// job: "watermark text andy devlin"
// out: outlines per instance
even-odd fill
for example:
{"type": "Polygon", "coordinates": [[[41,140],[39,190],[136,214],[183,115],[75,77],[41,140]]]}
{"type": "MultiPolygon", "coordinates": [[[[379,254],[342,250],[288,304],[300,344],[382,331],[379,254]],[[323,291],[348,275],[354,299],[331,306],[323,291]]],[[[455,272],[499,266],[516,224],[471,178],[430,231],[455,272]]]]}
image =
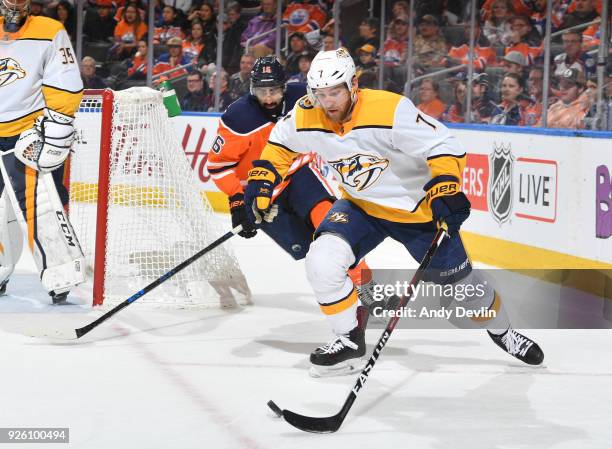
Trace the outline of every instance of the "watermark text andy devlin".
{"type": "Polygon", "coordinates": [[[375,306],[372,310],[372,314],[377,317],[384,318],[392,318],[396,317],[403,318],[419,318],[423,319],[440,318],[450,319],[453,318],[490,319],[496,318],[497,311],[486,307],[482,307],[475,309],[461,306],[433,308],[428,306],[416,307],[408,305],[403,308],[398,310],[387,310],[382,306],[375,306]]]}
{"type": "Polygon", "coordinates": [[[372,313],[378,317],[401,317],[426,319],[431,318],[456,318],[491,319],[496,317],[496,311],[485,307],[479,307],[481,300],[486,293],[486,280],[482,283],[468,284],[457,283],[449,284],[420,283],[414,286],[407,281],[397,281],[392,283],[374,285],[373,296],[375,301],[380,301],[393,296],[410,297],[410,302],[403,308],[399,310],[386,310],[384,306],[373,306],[372,313]],[[445,299],[454,301],[450,307],[434,307],[429,301],[425,301],[425,305],[418,307],[413,303],[418,299],[445,299]]]}

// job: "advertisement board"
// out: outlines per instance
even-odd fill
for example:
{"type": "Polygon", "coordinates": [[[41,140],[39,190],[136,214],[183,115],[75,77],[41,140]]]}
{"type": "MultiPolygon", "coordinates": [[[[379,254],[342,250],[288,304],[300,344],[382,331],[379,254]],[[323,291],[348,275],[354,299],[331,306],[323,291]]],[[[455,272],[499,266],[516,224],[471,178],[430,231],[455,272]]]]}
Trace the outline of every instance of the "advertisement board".
{"type": "MultiPolygon", "coordinates": [[[[472,204],[472,214],[464,226],[465,238],[475,250],[476,257],[500,264],[519,263],[530,267],[547,265],[589,268],[611,267],[612,261],[612,157],[610,133],[593,134],[588,137],[567,131],[512,129],[508,127],[453,126],[453,130],[467,150],[467,163],[463,175],[463,188],[472,204]],[[507,254],[503,257],[499,251],[489,251],[497,257],[486,258],[487,248],[498,244],[504,246],[507,254]]],[[[225,203],[205,167],[209,150],[215,138],[219,114],[185,114],[173,119],[181,145],[207,194],[216,208],[224,209],[225,203]]]]}

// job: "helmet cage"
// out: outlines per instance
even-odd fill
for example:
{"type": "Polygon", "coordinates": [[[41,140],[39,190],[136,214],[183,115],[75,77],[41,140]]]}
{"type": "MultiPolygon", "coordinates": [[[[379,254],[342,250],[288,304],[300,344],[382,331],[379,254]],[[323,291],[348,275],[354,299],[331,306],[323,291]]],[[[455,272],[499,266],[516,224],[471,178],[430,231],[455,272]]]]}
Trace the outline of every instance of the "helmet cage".
{"type": "Polygon", "coordinates": [[[4,18],[4,28],[6,32],[13,33],[18,31],[23,23],[25,18],[29,15],[30,9],[30,0],[0,0],[0,13],[4,18]]]}

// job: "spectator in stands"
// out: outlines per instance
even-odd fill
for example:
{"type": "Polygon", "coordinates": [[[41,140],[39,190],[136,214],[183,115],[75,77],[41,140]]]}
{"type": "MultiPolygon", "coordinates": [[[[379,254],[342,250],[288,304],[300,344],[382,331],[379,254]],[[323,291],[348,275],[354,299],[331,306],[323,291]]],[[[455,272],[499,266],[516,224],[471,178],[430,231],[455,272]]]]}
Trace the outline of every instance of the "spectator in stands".
{"type": "MultiPolygon", "coordinates": [[[[161,73],[166,72],[174,68],[192,63],[192,60],[184,55],[182,49],[182,40],[178,37],[171,37],[167,42],[168,52],[160,55],[153,68],[153,74],[157,75],[161,73]]],[[[169,74],[165,75],[168,79],[173,78],[186,74],[188,70],[184,68],[179,70],[174,71],[169,74]]]]}
{"type": "Polygon", "coordinates": [[[293,0],[286,6],[282,20],[282,24],[287,26],[287,33],[292,34],[296,32],[306,33],[320,28],[324,26],[327,16],[326,12],[315,2],[311,3],[300,0],[293,0]]]}
{"type": "Polygon", "coordinates": [[[139,40],[137,47],[137,51],[129,64],[127,75],[128,73],[128,79],[145,79],[147,71],[147,42],[143,40],[139,40]]]}
{"type": "MultiPolygon", "coordinates": [[[[123,6],[118,7],[115,12],[114,18],[116,22],[120,22],[123,17],[124,11],[127,6],[132,5],[136,7],[138,11],[141,21],[145,22],[146,16],[145,12],[139,0],[128,0],[124,2],[120,0],[116,3],[119,4],[123,3],[123,6]]],[[[162,0],[155,0],[155,4],[154,13],[155,11],[154,20],[155,24],[161,23],[162,19],[162,11],[164,6],[162,0]]]]}
{"type": "MultiPolygon", "coordinates": [[[[228,91],[228,76],[224,69],[221,73],[220,93],[219,108],[219,112],[225,111],[229,105],[234,101],[228,91]]],[[[215,71],[210,75],[209,86],[210,92],[205,101],[206,106],[208,111],[214,111],[215,97],[215,89],[217,72],[215,71]]]]}
{"type": "Polygon", "coordinates": [[[414,41],[414,51],[415,61],[421,68],[426,69],[434,67],[440,67],[444,65],[447,51],[446,43],[444,37],[440,31],[438,20],[432,15],[425,15],[419,20],[418,29],[418,33],[414,41]]]}
{"type": "Polygon", "coordinates": [[[182,42],[183,48],[183,55],[191,60],[197,59],[199,55],[204,47],[203,34],[203,27],[202,23],[198,20],[194,20],[191,24],[191,28],[189,36],[182,42]]]}
{"type": "Polygon", "coordinates": [[[526,60],[522,53],[515,51],[511,51],[504,56],[501,61],[501,65],[504,70],[504,74],[513,73],[518,74],[522,78],[524,75],[524,69],[526,65],[526,60]]]}
{"type": "Polygon", "coordinates": [[[314,53],[310,48],[303,33],[299,32],[296,32],[289,37],[289,52],[287,55],[285,63],[285,70],[288,76],[292,76],[299,73],[298,60],[301,55],[305,52],[310,53],[314,53]]]}
{"type": "Polygon", "coordinates": [[[472,82],[472,97],[471,114],[470,118],[472,123],[489,123],[497,106],[491,97],[489,89],[489,83],[487,73],[475,73],[472,82]]]}
{"type": "Polygon", "coordinates": [[[44,4],[45,4],[44,0],[32,0],[30,4],[30,11],[29,15],[34,16],[40,16],[44,15],[44,4]]]}
{"type": "Polygon", "coordinates": [[[495,0],[491,6],[491,15],[485,22],[483,28],[483,32],[493,47],[494,46],[505,46],[509,42],[512,31],[510,22],[513,12],[510,1],[508,0],[495,0]]]}
{"type": "Polygon", "coordinates": [[[454,1],[450,6],[448,0],[429,0],[420,2],[418,9],[419,15],[431,14],[439,19],[441,26],[456,25],[460,22],[459,16],[454,13],[459,11],[461,7],[457,8],[457,3],[462,3],[460,2],[454,1]],[[452,6],[455,12],[450,11],[452,6]]]}
{"type": "Polygon", "coordinates": [[[590,22],[599,17],[599,15],[596,9],[596,4],[595,0],[574,0],[575,8],[573,12],[565,14],[564,19],[558,29],[563,29],[590,22]]]}
{"type": "Polygon", "coordinates": [[[55,9],[52,14],[52,17],[62,23],[72,41],[74,41],[76,37],[76,18],[74,8],[72,4],[66,0],[61,0],[57,5],[55,9]]]}
{"type": "MultiPolygon", "coordinates": [[[[330,19],[321,29],[318,29],[305,33],[305,36],[309,46],[316,51],[325,51],[330,50],[335,48],[333,43],[334,37],[333,38],[334,30],[334,19],[330,19]]],[[[342,46],[341,42],[339,46],[342,46]]]]}
{"type": "Polygon", "coordinates": [[[543,67],[531,67],[527,80],[527,93],[530,97],[533,103],[526,108],[525,107],[524,120],[526,126],[536,126],[540,122],[543,108],[543,67]]]}
{"type": "Polygon", "coordinates": [[[241,7],[241,16],[244,21],[247,22],[252,18],[259,14],[261,11],[261,5],[260,0],[237,0],[241,7]]]}
{"type": "Polygon", "coordinates": [[[405,66],[407,50],[409,25],[407,16],[397,16],[391,23],[389,27],[389,36],[385,41],[383,47],[382,56],[385,66],[392,67],[405,66]]]}
{"type": "MultiPolygon", "coordinates": [[[[534,27],[536,29],[540,36],[544,37],[545,33],[546,23],[546,10],[547,0],[533,0],[531,13],[530,11],[529,16],[534,27]]],[[[553,17],[552,32],[556,31],[556,28],[553,17]]]]}
{"type": "Polygon", "coordinates": [[[307,74],[310,68],[313,57],[314,57],[312,53],[307,52],[303,52],[298,59],[298,63],[299,73],[290,77],[287,81],[289,83],[293,83],[298,82],[303,83],[307,83],[307,74]]]}
{"type": "MultiPolygon", "coordinates": [[[[496,64],[496,55],[495,51],[490,45],[489,41],[481,32],[478,21],[476,21],[475,34],[476,41],[474,48],[474,70],[478,72],[484,71],[486,67],[493,66],[496,64]]],[[[464,24],[464,43],[459,46],[454,46],[450,48],[445,64],[450,67],[463,64],[467,66],[470,62],[469,53],[469,41],[471,29],[470,24],[464,24]]]]}
{"type": "Polygon", "coordinates": [[[112,15],[112,0],[97,0],[97,8],[95,13],[90,10],[86,15],[84,23],[84,34],[86,35],[89,42],[108,42],[113,40],[114,31],[117,23],[112,15]]]}
{"type": "Polygon", "coordinates": [[[204,47],[200,53],[198,60],[199,65],[208,64],[216,61],[217,45],[217,17],[213,10],[213,7],[208,3],[203,3],[200,9],[201,13],[200,17],[203,27],[203,37],[204,47]]]}
{"type": "Polygon", "coordinates": [[[188,14],[187,19],[189,21],[198,20],[202,22],[209,20],[213,17],[214,13],[213,6],[208,2],[199,1],[194,3],[188,14]]]}
{"type": "Polygon", "coordinates": [[[378,19],[372,18],[365,18],[359,26],[359,32],[358,36],[351,45],[351,54],[356,55],[358,50],[367,44],[372,45],[377,51],[379,46],[380,36],[378,35],[379,23],[378,19]]]}
{"type": "Polygon", "coordinates": [[[155,28],[154,39],[154,44],[165,44],[171,37],[177,37],[182,40],[184,36],[181,29],[180,24],[177,18],[177,12],[173,6],[166,5],[163,9],[161,24],[155,28]]]}
{"type": "Polygon", "coordinates": [[[543,54],[543,46],[541,37],[533,26],[529,17],[524,15],[513,16],[511,20],[512,32],[509,41],[506,46],[505,53],[516,51],[520,52],[524,57],[528,66],[533,65],[536,60],[543,54]]]}
{"type": "Polygon", "coordinates": [[[547,126],[553,128],[558,128],[581,129],[585,128],[585,118],[593,103],[594,92],[590,90],[585,90],[585,86],[586,82],[584,74],[579,70],[575,68],[569,68],[558,77],[559,89],[556,94],[559,100],[550,106],[547,113],[547,126]]]}
{"type": "Polygon", "coordinates": [[[405,17],[409,17],[410,13],[409,4],[406,0],[398,0],[393,3],[392,8],[392,17],[391,21],[400,16],[405,17]]]}
{"type": "Polygon", "coordinates": [[[467,88],[465,81],[456,81],[454,88],[454,102],[448,106],[441,118],[442,121],[453,123],[463,123],[465,120],[465,104],[467,88]]]}
{"type": "MultiPolygon", "coordinates": [[[[322,45],[320,51],[326,51],[333,50],[335,49],[334,38],[333,36],[327,35],[323,37],[321,41],[322,45]]],[[[342,46],[342,42],[339,42],[339,45],[342,46]]]]}
{"type": "Polygon", "coordinates": [[[515,73],[506,73],[501,82],[500,88],[502,101],[493,112],[493,116],[491,120],[491,124],[510,125],[518,126],[523,124],[523,114],[519,102],[519,95],[523,90],[523,84],[522,77],[515,73]]]}
{"type": "MultiPolygon", "coordinates": [[[[277,6],[275,0],[261,0],[261,13],[253,18],[249,21],[245,30],[242,35],[241,42],[241,46],[245,48],[248,40],[265,32],[273,30],[276,26],[276,22],[275,15],[277,6]]],[[[263,56],[268,55],[273,53],[276,45],[276,33],[272,32],[262,37],[253,39],[250,43],[249,51],[257,58],[263,56]]]]}
{"type": "Polygon", "coordinates": [[[560,76],[567,68],[575,68],[583,72],[585,75],[594,74],[596,69],[596,61],[595,57],[588,55],[582,51],[582,44],[583,40],[581,32],[576,30],[567,30],[562,35],[562,41],[565,52],[558,55],[554,59],[554,76],[560,76]]]}
{"type": "Polygon", "coordinates": [[[603,101],[601,105],[601,109],[599,112],[598,110],[596,102],[594,102],[588,115],[588,128],[593,129],[605,130],[612,131],[612,55],[609,55],[607,59],[606,70],[603,88],[603,101]]]}
{"type": "Polygon", "coordinates": [[[209,89],[204,82],[202,73],[198,71],[194,71],[187,76],[187,89],[188,91],[181,102],[181,107],[183,111],[207,112],[207,106],[206,99],[210,92],[209,89]]]}
{"type": "Polygon", "coordinates": [[[136,6],[129,4],[124,10],[122,19],[117,25],[114,32],[115,44],[111,49],[111,54],[117,59],[123,59],[130,56],[135,49],[139,40],[143,39],[147,32],[147,25],[143,23],[139,14],[136,6]]]}
{"type": "Polygon", "coordinates": [[[80,69],[84,89],[103,89],[107,87],[102,78],[96,75],[96,62],[93,57],[88,56],[84,56],[81,62],[80,69]]]}
{"type": "Polygon", "coordinates": [[[229,87],[228,89],[230,94],[234,100],[242,96],[250,91],[250,76],[255,60],[253,56],[249,54],[245,54],[240,58],[239,71],[230,76],[229,81],[229,87]]]}
{"type": "Polygon", "coordinates": [[[370,44],[365,44],[357,50],[358,61],[356,65],[356,75],[359,81],[359,86],[363,88],[377,88],[377,79],[378,71],[375,57],[376,55],[376,48],[370,44]]]}
{"type": "Polygon", "coordinates": [[[243,49],[240,45],[241,36],[247,26],[241,18],[241,8],[239,3],[235,2],[231,2],[227,8],[227,19],[224,23],[224,35],[223,44],[222,65],[227,70],[230,75],[237,73],[240,68],[240,61],[243,49]]]}
{"type": "Polygon", "coordinates": [[[418,91],[419,101],[417,108],[421,111],[430,116],[439,120],[446,108],[446,106],[439,97],[439,83],[433,79],[423,79],[420,83],[418,91]]]}

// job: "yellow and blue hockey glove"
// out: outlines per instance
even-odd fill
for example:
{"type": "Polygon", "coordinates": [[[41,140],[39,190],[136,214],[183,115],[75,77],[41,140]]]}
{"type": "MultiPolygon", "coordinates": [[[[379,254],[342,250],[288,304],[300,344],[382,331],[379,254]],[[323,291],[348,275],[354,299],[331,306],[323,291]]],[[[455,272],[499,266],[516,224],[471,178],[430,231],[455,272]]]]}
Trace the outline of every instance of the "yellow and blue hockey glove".
{"type": "Polygon", "coordinates": [[[281,181],[281,177],[271,163],[266,160],[254,160],[253,167],[248,173],[248,183],[245,190],[245,201],[247,213],[252,220],[258,225],[263,221],[272,222],[278,211],[278,207],[272,207],[272,197],[274,189],[281,181]]]}
{"type": "Polygon", "coordinates": [[[458,232],[462,223],[469,217],[471,205],[464,193],[460,191],[460,184],[456,177],[449,175],[440,175],[430,180],[424,187],[426,194],[426,200],[431,208],[434,221],[443,221],[447,224],[449,235],[458,232]]]}

